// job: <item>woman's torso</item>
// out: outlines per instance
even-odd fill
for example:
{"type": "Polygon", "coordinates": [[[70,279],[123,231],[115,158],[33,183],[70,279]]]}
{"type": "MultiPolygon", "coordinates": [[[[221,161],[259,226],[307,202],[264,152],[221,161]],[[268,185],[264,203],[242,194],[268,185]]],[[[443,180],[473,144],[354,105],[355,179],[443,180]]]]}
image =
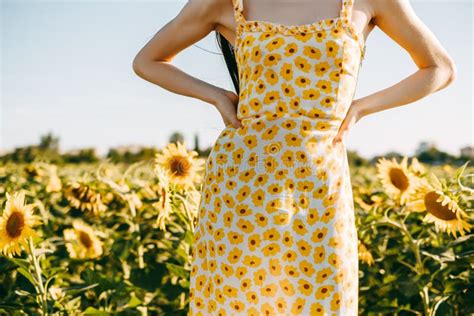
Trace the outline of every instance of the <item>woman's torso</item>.
{"type": "Polygon", "coordinates": [[[237,29],[235,48],[235,53],[239,74],[239,99],[237,115],[243,125],[261,120],[269,121],[288,118],[297,119],[310,119],[315,124],[314,128],[321,132],[336,132],[351,104],[355,91],[359,70],[365,51],[365,44],[351,21],[353,0],[343,0],[339,17],[323,19],[310,24],[298,25],[291,25],[255,20],[246,20],[244,16],[242,0],[233,0],[237,29]]]}

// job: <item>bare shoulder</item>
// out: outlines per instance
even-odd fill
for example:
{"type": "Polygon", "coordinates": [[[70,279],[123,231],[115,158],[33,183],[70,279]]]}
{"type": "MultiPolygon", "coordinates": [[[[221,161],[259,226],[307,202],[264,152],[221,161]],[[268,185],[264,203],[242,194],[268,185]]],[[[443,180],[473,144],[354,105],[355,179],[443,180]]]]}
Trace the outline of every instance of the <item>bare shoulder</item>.
{"type": "Polygon", "coordinates": [[[188,0],[183,9],[185,8],[187,9],[182,12],[186,11],[187,14],[192,16],[193,19],[198,20],[211,21],[215,23],[218,23],[221,16],[229,6],[231,6],[233,0],[188,0]]]}
{"type": "Polygon", "coordinates": [[[188,0],[188,3],[204,14],[219,14],[224,12],[230,7],[232,8],[234,0],[188,0]]]}
{"type": "Polygon", "coordinates": [[[373,17],[375,22],[377,22],[386,19],[390,19],[410,16],[414,14],[413,10],[409,1],[410,0],[365,0],[370,2],[373,10],[374,15],[373,17]]]}

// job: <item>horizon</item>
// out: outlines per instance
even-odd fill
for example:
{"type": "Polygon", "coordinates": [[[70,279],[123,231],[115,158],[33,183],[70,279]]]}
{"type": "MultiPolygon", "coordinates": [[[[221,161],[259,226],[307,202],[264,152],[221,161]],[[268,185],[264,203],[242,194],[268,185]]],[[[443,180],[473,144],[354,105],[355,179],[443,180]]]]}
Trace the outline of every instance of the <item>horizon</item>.
{"type": "MultiPolygon", "coordinates": [[[[136,149],[129,151],[132,153],[137,152],[141,149],[151,148],[154,149],[161,150],[164,146],[132,144],[124,144],[107,148],[100,152],[97,148],[91,147],[82,147],[66,149],[62,149],[61,142],[59,138],[59,148],[58,153],[61,155],[75,153],[81,150],[90,149],[94,150],[98,158],[106,158],[112,149],[119,149],[123,150],[132,149],[136,149]]],[[[352,152],[365,159],[370,160],[379,157],[394,154],[398,154],[401,156],[415,157],[419,155],[418,151],[424,147],[434,148],[442,152],[446,152],[438,147],[435,142],[421,141],[412,153],[407,154],[403,154],[397,151],[390,151],[370,156],[361,155],[358,151],[348,148],[348,152],[352,152]]],[[[12,153],[15,149],[30,146],[34,146],[39,145],[35,143],[24,146],[16,147],[9,150],[0,150],[0,156],[6,155],[12,153]]],[[[459,148],[458,153],[447,153],[455,157],[463,157],[461,150],[468,148],[474,150],[474,146],[464,146],[459,148]]],[[[185,141],[186,148],[190,151],[195,150],[195,141],[185,141]]],[[[200,139],[198,149],[201,151],[211,150],[212,146],[204,146],[200,145],[200,139]]],[[[54,137],[56,135],[50,135],[54,137]]]]}

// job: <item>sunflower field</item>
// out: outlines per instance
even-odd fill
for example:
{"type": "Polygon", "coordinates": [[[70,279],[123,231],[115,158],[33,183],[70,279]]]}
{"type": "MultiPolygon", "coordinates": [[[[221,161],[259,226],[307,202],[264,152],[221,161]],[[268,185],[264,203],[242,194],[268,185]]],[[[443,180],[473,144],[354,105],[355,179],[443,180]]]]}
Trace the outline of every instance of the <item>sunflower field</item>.
{"type": "MultiPolygon", "coordinates": [[[[187,315],[190,268],[194,251],[193,236],[199,217],[200,189],[207,160],[177,141],[163,148],[152,159],[130,164],[111,163],[107,160],[98,163],[57,165],[39,160],[25,164],[0,163],[0,315],[187,315]]],[[[468,315],[474,313],[474,236],[471,232],[473,223],[473,169],[467,161],[462,167],[424,165],[415,158],[391,159],[381,157],[375,165],[350,168],[359,241],[359,310],[361,315],[468,315]]],[[[203,315],[212,314],[203,310],[203,315]]]]}

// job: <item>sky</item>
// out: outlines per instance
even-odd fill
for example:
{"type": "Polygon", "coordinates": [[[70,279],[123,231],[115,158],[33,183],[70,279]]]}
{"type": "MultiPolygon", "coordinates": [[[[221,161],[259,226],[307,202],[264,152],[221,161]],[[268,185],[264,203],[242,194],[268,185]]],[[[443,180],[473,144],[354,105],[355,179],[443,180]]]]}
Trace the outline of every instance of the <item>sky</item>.
{"type": "MultiPolygon", "coordinates": [[[[22,146],[38,143],[40,136],[50,132],[60,137],[61,150],[70,150],[93,146],[103,155],[110,147],[136,145],[164,147],[173,131],[182,132],[191,149],[195,132],[199,135],[201,148],[212,145],[225,125],[215,106],[199,100],[173,93],[141,79],[133,72],[132,61],[138,51],[156,32],[179,13],[187,1],[91,1],[43,1],[1,0],[1,65],[0,150],[4,152],[22,146]]],[[[413,1],[412,5],[416,13],[437,37],[455,61],[459,74],[453,84],[414,103],[376,113],[362,118],[351,130],[346,141],[347,148],[367,158],[392,151],[411,156],[421,141],[433,142],[442,150],[457,155],[461,147],[473,144],[472,52],[473,42],[473,1],[413,1]]],[[[396,83],[416,71],[416,66],[405,51],[377,28],[367,38],[367,54],[360,71],[355,99],[365,96],[396,83]]],[[[214,32],[181,52],[173,61],[174,65],[200,79],[229,90],[234,90],[216,41],[214,32]]]]}

